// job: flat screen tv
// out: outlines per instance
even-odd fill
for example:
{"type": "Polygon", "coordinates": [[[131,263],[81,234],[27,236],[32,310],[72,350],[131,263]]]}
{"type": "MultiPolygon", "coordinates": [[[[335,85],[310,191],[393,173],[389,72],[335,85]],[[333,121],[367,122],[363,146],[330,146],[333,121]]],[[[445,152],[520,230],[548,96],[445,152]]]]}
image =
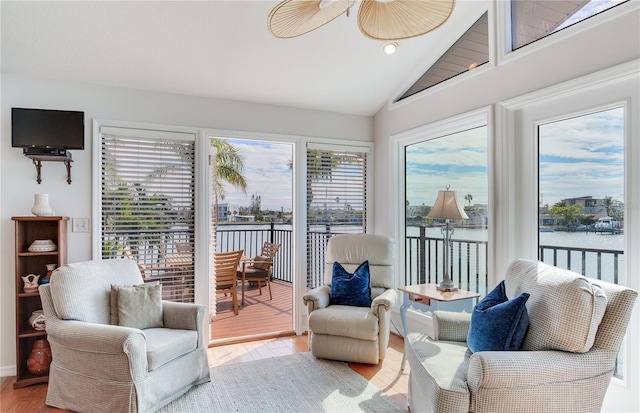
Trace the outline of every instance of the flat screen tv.
{"type": "Polygon", "coordinates": [[[84,112],[76,111],[47,110],[42,109],[12,108],[12,147],[33,148],[72,149],[84,150],[84,112]]]}

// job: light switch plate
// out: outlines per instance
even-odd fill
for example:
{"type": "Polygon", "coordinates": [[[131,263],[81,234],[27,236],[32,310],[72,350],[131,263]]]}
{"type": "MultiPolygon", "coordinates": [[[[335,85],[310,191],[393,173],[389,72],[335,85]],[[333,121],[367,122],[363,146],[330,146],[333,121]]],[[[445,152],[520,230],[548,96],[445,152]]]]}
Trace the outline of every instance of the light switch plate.
{"type": "Polygon", "coordinates": [[[89,218],[73,218],[72,221],[72,231],[75,232],[89,232],[89,218]]]}

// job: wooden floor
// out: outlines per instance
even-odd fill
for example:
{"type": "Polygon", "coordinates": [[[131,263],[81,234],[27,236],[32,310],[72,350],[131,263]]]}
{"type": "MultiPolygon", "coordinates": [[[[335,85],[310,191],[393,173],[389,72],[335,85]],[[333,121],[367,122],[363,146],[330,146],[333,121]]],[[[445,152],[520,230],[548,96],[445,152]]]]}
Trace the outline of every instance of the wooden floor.
{"type": "MultiPolygon", "coordinates": [[[[275,357],[308,351],[307,336],[292,336],[213,347],[208,348],[208,358],[210,366],[238,363],[265,358],[275,357]]],[[[391,397],[401,406],[406,408],[406,401],[409,367],[401,372],[400,367],[403,351],[403,338],[392,334],[390,340],[390,346],[387,351],[386,358],[378,365],[369,365],[350,363],[349,366],[391,397]]],[[[14,376],[3,381],[0,394],[0,412],[6,413],[41,412],[66,412],[62,410],[49,407],[44,404],[46,396],[47,384],[40,384],[18,389],[13,389],[14,376]]]]}
{"type": "MultiPolygon", "coordinates": [[[[249,337],[260,337],[268,334],[274,336],[293,335],[292,308],[292,288],[290,283],[271,281],[271,287],[273,299],[269,299],[268,289],[263,285],[261,296],[257,285],[245,284],[245,304],[243,308],[240,303],[238,316],[234,314],[231,295],[217,294],[217,314],[211,325],[211,339],[214,345],[225,344],[236,341],[245,341],[249,337]]],[[[241,302],[240,285],[237,299],[241,302]]]]}

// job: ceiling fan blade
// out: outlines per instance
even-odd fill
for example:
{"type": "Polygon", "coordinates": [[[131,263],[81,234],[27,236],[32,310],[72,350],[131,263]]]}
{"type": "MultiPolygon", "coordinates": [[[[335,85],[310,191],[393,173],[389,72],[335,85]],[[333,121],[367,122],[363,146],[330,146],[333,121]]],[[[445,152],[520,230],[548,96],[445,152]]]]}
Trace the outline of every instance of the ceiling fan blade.
{"type": "Polygon", "coordinates": [[[455,0],[363,0],[358,13],[358,25],[362,33],[367,37],[378,40],[400,40],[420,36],[437,28],[447,21],[454,8],[455,0]]]}
{"type": "Polygon", "coordinates": [[[282,38],[291,38],[296,37],[314,30],[326,24],[346,12],[355,2],[355,0],[336,0],[332,1],[322,0],[285,0],[277,5],[270,13],[268,17],[268,26],[269,30],[275,37],[282,38]]]}

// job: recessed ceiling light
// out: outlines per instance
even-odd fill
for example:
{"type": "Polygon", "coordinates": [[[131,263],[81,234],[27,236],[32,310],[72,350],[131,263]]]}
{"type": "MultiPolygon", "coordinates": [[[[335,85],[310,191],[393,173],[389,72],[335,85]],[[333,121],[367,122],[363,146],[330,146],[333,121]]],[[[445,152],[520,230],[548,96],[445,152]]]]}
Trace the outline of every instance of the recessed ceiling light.
{"type": "Polygon", "coordinates": [[[389,55],[391,55],[395,53],[398,47],[398,44],[394,42],[387,42],[383,44],[382,49],[383,53],[389,55]]]}

